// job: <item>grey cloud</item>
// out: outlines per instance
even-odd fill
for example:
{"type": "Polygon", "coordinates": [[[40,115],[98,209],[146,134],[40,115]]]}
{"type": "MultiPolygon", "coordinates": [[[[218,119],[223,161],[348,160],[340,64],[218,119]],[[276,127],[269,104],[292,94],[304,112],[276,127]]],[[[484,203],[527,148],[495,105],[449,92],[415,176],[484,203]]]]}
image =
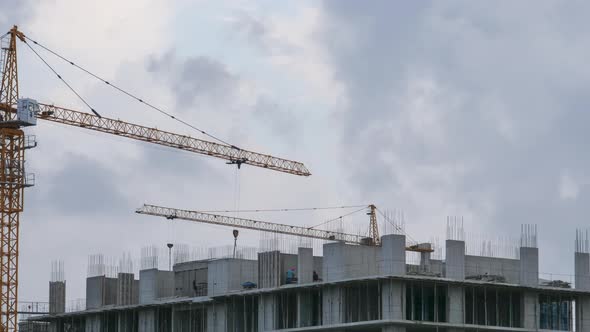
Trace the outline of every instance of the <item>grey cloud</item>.
{"type": "Polygon", "coordinates": [[[239,78],[228,71],[224,64],[212,58],[204,56],[196,56],[179,59],[173,52],[169,52],[161,58],[155,58],[150,61],[148,65],[148,70],[152,72],[160,78],[163,78],[171,84],[177,103],[181,107],[187,107],[193,105],[206,105],[215,104],[231,98],[236,94],[238,86],[239,78]]]}
{"type": "Polygon", "coordinates": [[[229,24],[229,28],[232,37],[237,36],[244,39],[248,44],[255,47],[260,51],[266,54],[291,54],[299,51],[299,47],[292,44],[285,40],[276,37],[269,33],[272,29],[271,22],[263,17],[255,16],[248,12],[244,11],[235,11],[229,24]]]}
{"type": "Polygon", "coordinates": [[[271,134],[278,137],[282,137],[286,142],[292,146],[297,143],[298,136],[300,133],[301,129],[299,124],[300,122],[297,118],[295,113],[286,109],[276,102],[269,98],[263,96],[257,99],[255,107],[254,114],[261,122],[265,123],[267,128],[271,129],[271,134]]]}
{"type": "MultiPolygon", "coordinates": [[[[362,197],[371,197],[408,210],[410,215],[424,215],[423,211],[436,202],[449,207],[461,207],[474,214],[479,228],[501,232],[507,228],[516,231],[520,222],[539,223],[542,239],[554,239],[542,244],[542,248],[570,255],[571,248],[562,244],[571,242],[575,227],[584,226],[590,207],[587,203],[589,190],[582,183],[580,194],[572,202],[560,199],[558,191],[560,175],[564,168],[585,175],[590,163],[584,145],[590,136],[584,125],[588,123],[590,99],[585,93],[590,79],[584,60],[590,55],[590,48],[579,42],[590,37],[590,24],[578,14],[590,9],[587,2],[568,3],[548,1],[535,2],[535,6],[505,1],[484,3],[466,1],[438,2],[403,2],[377,1],[370,4],[353,1],[325,1],[323,9],[326,19],[318,36],[325,45],[338,80],[344,84],[348,105],[342,117],[342,150],[356,158],[345,160],[352,185],[359,187],[362,197]]],[[[547,266],[564,267],[565,262],[550,254],[547,266]]],[[[424,226],[438,224],[431,218],[424,226]]]]}
{"type": "Polygon", "coordinates": [[[46,216],[50,215],[69,216],[111,216],[128,214],[133,203],[119,189],[124,180],[119,177],[115,172],[100,165],[84,156],[78,155],[69,155],[64,168],[51,176],[39,178],[37,180],[37,186],[30,190],[30,199],[27,199],[27,205],[35,207],[27,209],[32,213],[41,212],[46,216]]]}

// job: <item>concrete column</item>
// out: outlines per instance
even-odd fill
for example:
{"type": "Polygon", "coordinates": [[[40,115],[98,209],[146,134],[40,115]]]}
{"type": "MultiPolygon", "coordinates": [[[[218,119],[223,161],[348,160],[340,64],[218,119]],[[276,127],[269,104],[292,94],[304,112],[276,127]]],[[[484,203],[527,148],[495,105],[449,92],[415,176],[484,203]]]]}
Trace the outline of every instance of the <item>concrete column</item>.
{"type": "Polygon", "coordinates": [[[575,324],[576,328],[576,331],[584,331],[582,332],[590,331],[590,296],[579,296],[576,300],[576,320],[575,324]]]}
{"type": "Polygon", "coordinates": [[[156,313],[154,309],[143,309],[138,312],[138,331],[147,332],[157,332],[156,329],[156,313]]]}
{"type": "Polygon", "coordinates": [[[340,287],[336,286],[329,286],[323,288],[322,304],[322,321],[323,325],[339,324],[344,322],[343,317],[343,312],[344,308],[343,297],[340,287]]]}
{"type": "Polygon", "coordinates": [[[49,313],[52,314],[65,313],[66,284],[65,281],[58,281],[54,282],[49,282],[49,313]]]}
{"type": "Polygon", "coordinates": [[[314,262],[313,253],[313,248],[298,248],[297,273],[298,283],[300,284],[309,283],[313,282],[313,266],[314,262]]]}
{"type": "Polygon", "coordinates": [[[222,303],[214,303],[207,307],[207,332],[224,332],[227,330],[226,317],[226,305],[222,303]]]}
{"type": "Polygon", "coordinates": [[[117,294],[116,303],[118,305],[128,305],[133,304],[134,296],[134,273],[120,273],[118,274],[116,290],[117,294]]]}
{"type": "Polygon", "coordinates": [[[539,274],[539,259],[538,248],[524,247],[520,247],[520,284],[527,286],[538,286],[539,284],[538,280],[539,274]]]}
{"type": "Polygon", "coordinates": [[[118,328],[117,332],[132,332],[133,322],[133,312],[129,310],[127,310],[119,312],[118,317],[118,324],[117,322],[118,328]]]}
{"type": "Polygon", "coordinates": [[[448,318],[448,323],[459,324],[464,324],[464,288],[461,286],[449,285],[448,290],[447,304],[448,318]]]}
{"type": "Polygon", "coordinates": [[[445,271],[445,277],[450,279],[457,280],[465,280],[465,241],[450,240],[446,240],[446,248],[445,271]]]}
{"type": "Polygon", "coordinates": [[[278,320],[277,322],[278,314],[278,307],[276,302],[276,298],[275,294],[261,294],[259,300],[258,321],[258,325],[259,331],[268,331],[275,330],[278,326],[278,320]]]}
{"type": "Polygon", "coordinates": [[[86,316],[85,323],[85,332],[102,332],[102,323],[101,316],[98,314],[94,314],[86,316]]]}
{"type": "Polygon", "coordinates": [[[381,238],[381,263],[379,267],[379,272],[383,275],[402,276],[406,274],[406,251],[405,253],[406,240],[405,235],[391,234],[390,235],[386,235],[381,238]]]}
{"type": "Polygon", "coordinates": [[[523,327],[528,330],[534,330],[538,329],[538,325],[539,319],[540,309],[538,305],[538,294],[534,292],[529,291],[525,291],[523,295],[523,307],[521,311],[523,322],[523,327]]]}
{"type": "Polygon", "coordinates": [[[258,253],[258,288],[270,288],[279,287],[281,284],[281,266],[280,251],[272,251],[268,252],[258,253]]]}
{"type": "Polygon", "coordinates": [[[304,291],[299,291],[297,294],[297,327],[306,327],[312,325],[313,310],[312,303],[312,293],[304,291]]]}
{"type": "Polygon", "coordinates": [[[576,252],[575,255],[575,288],[581,290],[590,290],[590,254],[586,253],[576,252]]]}
{"type": "Polygon", "coordinates": [[[404,283],[399,280],[384,280],[381,287],[382,293],[382,319],[387,320],[400,320],[405,319],[405,290],[404,283]]]}

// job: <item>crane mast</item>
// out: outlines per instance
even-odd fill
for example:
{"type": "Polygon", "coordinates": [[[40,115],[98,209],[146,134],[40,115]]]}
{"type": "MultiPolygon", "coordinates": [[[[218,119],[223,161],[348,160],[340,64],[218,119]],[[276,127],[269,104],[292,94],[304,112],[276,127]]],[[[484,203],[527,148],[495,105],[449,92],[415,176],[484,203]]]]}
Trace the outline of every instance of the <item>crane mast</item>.
{"type": "Polygon", "coordinates": [[[29,147],[24,131],[20,128],[30,124],[18,121],[18,115],[8,110],[17,105],[19,99],[16,44],[18,38],[24,38],[16,26],[10,29],[8,43],[2,45],[2,81],[0,87],[0,105],[2,109],[2,118],[0,122],[0,273],[0,332],[12,332],[17,330],[18,267],[19,249],[19,232],[20,214],[23,210],[23,199],[24,189],[28,185],[24,166],[25,158],[25,149],[29,147]]]}

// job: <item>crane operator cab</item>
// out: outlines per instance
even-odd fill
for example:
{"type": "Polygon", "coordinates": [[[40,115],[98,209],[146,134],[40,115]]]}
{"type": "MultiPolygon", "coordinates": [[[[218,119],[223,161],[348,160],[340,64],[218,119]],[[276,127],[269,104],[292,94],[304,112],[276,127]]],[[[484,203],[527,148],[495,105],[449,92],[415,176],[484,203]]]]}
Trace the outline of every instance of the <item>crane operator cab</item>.
{"type": "Polygon", "coordinates": [[[27,98],[23,98],[18,100],[17,109],[17,116],[16,120],[20,126],[35,126],[37,123],[37,115],[39,111],[39,105],[37,101],[32,99],[27,98]]]}

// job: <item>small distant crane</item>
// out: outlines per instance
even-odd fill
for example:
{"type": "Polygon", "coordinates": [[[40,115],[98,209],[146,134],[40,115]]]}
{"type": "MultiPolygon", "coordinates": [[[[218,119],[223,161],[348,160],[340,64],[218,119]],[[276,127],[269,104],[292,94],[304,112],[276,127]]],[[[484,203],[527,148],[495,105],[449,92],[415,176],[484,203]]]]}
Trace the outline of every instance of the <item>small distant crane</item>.
{"type": "MultiPolygon", "coordinates": [[[[377,227],[376,206],[372,204],[368,206],[369,210],[371,229],[370,233],[373,237],[366,237],[359,235],[324,230],[256,220],[228,216],[188,210],[184,210],[154,205],[145,204],[134,212],[140,214],[163,217],[169,220],[177,219],[181,220],[225,226],[255,230],[259,231],[283,234],[332,241],[338,241],[346,243],[359,245],[380,246],[380,239],[374,238],[379,235],[377,227]]],[[[406,246],[406,251],[423,252],[433,252],[432,248],[423,248],[416,245],[406,246]]]]}

